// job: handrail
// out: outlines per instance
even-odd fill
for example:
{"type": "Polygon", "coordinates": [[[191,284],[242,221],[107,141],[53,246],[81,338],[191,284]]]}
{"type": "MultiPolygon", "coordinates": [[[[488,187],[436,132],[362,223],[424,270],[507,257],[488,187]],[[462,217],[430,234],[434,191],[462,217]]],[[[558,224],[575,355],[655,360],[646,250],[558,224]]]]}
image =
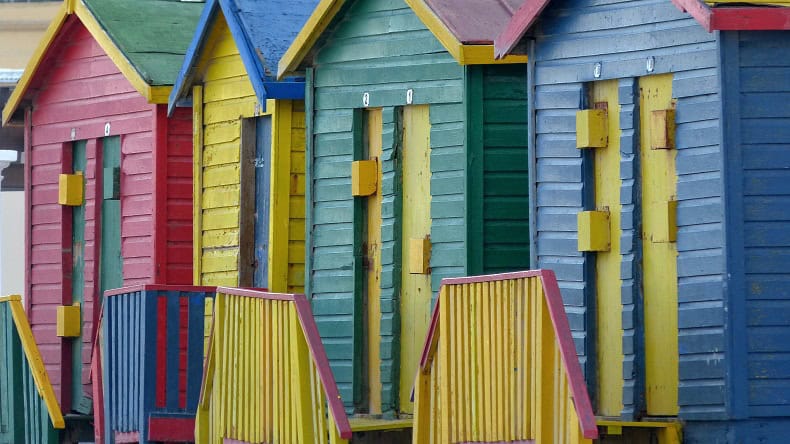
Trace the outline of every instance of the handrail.
{"type": "MultiPolygon", "coordinates": [[[[533,270],[483,276],[443,279],[437,301],[433,311],[415,383],[415,443],[432,442],[449,442],[451,433],[460,441],[499,441],[503,430],[518,439],[536,439],[536,443],[564,442],[556,436],[566,434],[578,442],[598,437],[597,425],[572,337],[556,277],[551,270],[533,270]],[[518,426],[487,423],[479,418],[489,412],[448,412],[454,405],[448,390],[452,384],[486,384],[485,377],[493,378],[497,384],[490,395],[475,386],[470,388],[477,393],[468,394],[463,407],[476,403],[475,395],[483,392],[487,402],[493,398],[505,412],[496,412],[501,417],[533,416],[518,426]],[[558,427],[559,419],[535,425],[553,412],[542,412],[544,417],[528,411],[527,403],[539,404],[547,383],[556,391],[548,397],[557,400],[549,408],[562,409],[563,398],[573,403],[573,409],[563,411],[567,424],[558,427]],[[507,392],[508,383],[526,392],[521,399],[502,400],[499,391],[507,392]],[[469,337],[469,332],[489,328],[484,338],[469,337]],[[490,364],[481,360],[482,355],[494,355],[502,361],[490,364]],[[556,377],[563,374],[567,389],[556,377]],[[547,329],[543,318],[550,319],[551,328],[547,329]],[[555,368],[554,359],[559,359],[562,368],[555,368]],[[469,367],[463,368],[452,367],[461,362],[469,367]],[[578,426],[579,435],[570,424],[575,422],[578,426]],[[515,429],[522,429],[522,436],[516,436],[515,429]],[[477,362],[465,364],[470,357],[477,362]],[[490,352],[488,347],[501,347],[490,352]],[[495,327],[503,330],[494,332],[495,327]]],[[[453,396],[471,387],[455,387],[453,396]]]]}
{"type": "MultiPolygon", "coordinates": [[[[200,443],[207,439],[208,429],[216,426],[208,416],[215,387],[214,381],[224,362],[226,372],[222,377],[230,381],[221,388],[244,403],[243,409],[253,412],[245,419],[243,414],[232,415],[228,412],[218,421],[239,424],[237,434],[246,436],[232,439],[265,440],[259,433],[263,427],[264,404],[271,408],[286,399],[282,412],[274,411],[274,421],[292,421],[292,430],[298,430],[303,441],[327,442],[320,435],[328,431],[330,435],[329,442],[338,442],[351,438],[352,431],[307,299],[304,294],[288,294],[236,288],[218,287],[214,307],[215,313],[210,335],[209,345],[199,403],[196,437],[200,443]],[[267,372],[273,372],[280,382],[290,379],[291,394],[252,393],[247,381],[260,381],[269,377],[267,372]],[[247,345],[246,353],[251,353],[254,358],[242,356],[228,357],[220,348],[235,344],[234,340],[247,345]],[[230,337],[224,330],[231,323],[236,336],[230,337]],[[324,424],[326,414],[335,426],[324,424]],[[228,359],[233,359],[234,366],[228,367],[228,359]],[[328,411],[324,410],[323,402],[324,397],[328,411]],[[240,331],[245,326],[250,330],[240,331]]],[[[279,436],[286,441],[299,441],[296,437],[279,436]]],[[[267,423],[268,430],[262,433],[273,433],[273,424],[267,423]]],[[[268,390],[267,384],[261,382],[260,390],[268,390]]],[[[216,439],[220,431],[210,434],[216,439]]],[[[224,404],[217,409],[228,408],[224,404]]]]}
{"type": "Polygon", "coordinates": [[[65,422],[61,410],[56,398],[39,350],[35,340],[21,301],[21,296],[17,295],[13,295],[0,298],[0,304],[7,303],[11,311],[13,321],[28,363],[38,393],[46,405],[52,425],[55,429],[65,429],[65,422]]]}

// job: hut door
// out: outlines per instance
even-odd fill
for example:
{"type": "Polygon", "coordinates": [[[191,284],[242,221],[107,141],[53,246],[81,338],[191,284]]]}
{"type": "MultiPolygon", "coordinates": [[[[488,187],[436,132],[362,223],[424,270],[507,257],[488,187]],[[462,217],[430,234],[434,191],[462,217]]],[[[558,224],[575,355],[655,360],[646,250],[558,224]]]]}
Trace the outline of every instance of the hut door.
{"type": "Polygon", "coordinates": [[[674,131],[674,104],[672,98],[672,74],[644,77],[639,80],[640,92],[640,155],[641,167],[643,278],[645,357],[647,414],[657,416],[670,416],[678,414],[678,323],[677,257],[675,213],[677,175],[675,166],[674,131]]]}
{"type": "Polygon", "coordinates": [[[101,223],[100,282],[101,296],[105,290],[123,287],[122,259],[121,250],[121,220],[120,197],[120,165],[121,149],[120,136],[102,138],[103,191],[102,196],[101,223]]]}
{"type": "Polygon", "coordinates": [[[621,183],[620,176],[620,132],[618,80],[595,82],[592,89],[592,108],[602,109],[606,110],[608,139],[607,146],[591,149],[594,160],[594,194],[595,210],[609,213],[610,243],[607,251],[597,251],[595,258],[595,275],[597,343],[596,358],[598,365],[598,413],[607,416],[619,416],[623,407],[622,400],[623,381],[622,372],[623,353],[622,346],[622,325],[621,282],[620,225],[621,215],[620,192],[621,183]]]}
{"type": "MultiPolygon", "coordinates": [[[[81,313],[85,312],[84,302],[85,284],[85,243],[86,207],[84,198],[82,204],[72,208],[72,272],[71,291],[72,303],[79,303],[83,306],[81,313]]],[[[71,368],[71,376],[72,410],[81,411],[86,409],[88,405],[83,393],[82,380],[83,361],[82,356],[82,338],[83,330],[81,336],[73,339],[72,343],[71,368]]],[[[72,145],[72,169],[73,173],[83,172],[83,179],[87,176],[86,166],[87,164],[86,153],[87,141],[75,141],[72,145]]]]}
{"type": "Polygon", "coordinates": [[[430,248],[431,208],[430,180],[431,176],[430,161],[430,125],[428,105],[406,106],[403,110],[402,170],[402,228],[401,305],[401,340],[399,400],[400,410],[407,413],[413,413],[413,404],[410,399],[411,391],[429,321],[429,313],[431,305],[431,279],[426,263],[429,257],[430,248]]]}
{"type": "Polygon", "coordinates": [[[269,227],[271,164],[271,141],[272,137],[271,122],[271,116],[263,116],[256,119],[255,135],[255,153],[254,157],[255,177],[254,258],[253,286],[259,288],[269,288],[268,275],[269,227]]]}
{"type": "Polygon", "coordinates": [[[382,414],[381,395],[382,388],[381,373],[381,277],[382,269],[381,254],[382,198],[381,169],[382,143],[382,108],[366,110],[365,146],[367,160],[377,160],[377,188],[375,193],[366,198],[366,234],[364,247],[365,263],[365,296],[367,316],[367,364],[366,362],[368,387],[367,400],[370,414],[382,414]]]}

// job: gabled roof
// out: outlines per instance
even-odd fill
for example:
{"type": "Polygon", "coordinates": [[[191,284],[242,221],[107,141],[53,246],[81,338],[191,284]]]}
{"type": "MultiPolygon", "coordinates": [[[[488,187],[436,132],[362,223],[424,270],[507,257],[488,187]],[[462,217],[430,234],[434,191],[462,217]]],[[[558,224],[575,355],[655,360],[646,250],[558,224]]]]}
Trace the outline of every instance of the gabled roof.
{"type": "MultiPolygon", "coordinates": [[[[454,58],[461,65],[503,63],[526,63],[526,56],[509,56],[500,61],[494,58],[494,39],[510,21],[520,5],[531,0],[405,0],[407,4],[454,58]]],[[[351,4],[355,0],[321,0],[305,25],[280,61],[278,75],[281,77],[298,71],[304,60],[344,6],[351,4]]]]}
{"type": "MultiPolygon", "coordinates": [[[[717,30],[731,31],[736,30],[790,30],[790,0],[718,0],[714,1],[694,0],[671,0],[681,11],[689,13],[693,17],[709,32],[717,30]]],[[[508,56],[539,16],[550,0],[527,0],[525,4],[518,10],[504,30],[498,36],[495,41],[496,57],[508,56]]]]}
{"type": "Polygon", "coordinates": [[[27,65],[24,72],[3,111],[3,124],[7,123],[27,93],[41,66],[59,40],[61,33],[67,23],[76,20],[82,23],[96,41],[138,92],[152,103],[166,103],[172,85],[176,77],[178,62],[185,53],[202,8],[203,4],[164,0],[64,0],[27,65]]]}
{"type": "Polygon", "coordinates": [[[195,32],[171,94],[169,108],[171,112],[179,100],[189,95],[191,87],[200,70],[201,56],[220,11],[228,24],[254,89],[261,103],[265,104],[267,98],[295,99],[304,97],[304,90],[302,81],[276,83],[276,73],[277,63],[309,17],[319,0],[208,0],[195,32]]]}

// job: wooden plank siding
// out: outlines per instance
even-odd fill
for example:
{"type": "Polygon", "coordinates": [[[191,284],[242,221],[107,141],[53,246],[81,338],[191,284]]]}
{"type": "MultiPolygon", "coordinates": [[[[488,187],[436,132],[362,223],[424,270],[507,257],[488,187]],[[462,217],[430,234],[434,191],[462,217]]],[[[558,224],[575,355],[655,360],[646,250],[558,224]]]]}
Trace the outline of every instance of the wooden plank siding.
{"type": "Polygon", "coordinates": [[[167,284],[190,284],[192,280],[192,158],[192,119],[191,108],[178,108],[168,120],[167,143],[167,161],[166,170],[167,178],[166,209],[166,224],[165,231],[167,274],[167,284]]]}
{"type": "MultiPolygon", "coordinates": [[[[731,342],[734,354],[730,368],[733,380],[732,399],[735,411],[753,417],[790,417],[790,378],[788,374],[790,331],[789,298],[790,276],[787,265],[790,258],[790,214],[788,204],[790,200],[790,159],[787,149],[790,138],[790,106],[787,100],[790,95],[788,51],[790,36],[788,32],[742,32],[726,32],[723,38],[723,70],[731,90],[725,92],[729,105],[726,109],[728,146],[732,148],[727,155],[728,222],[729,272],[732,278],[729,288],[729,315],[731,342]]],[[[703,322],[718,322],[720,313],[708,312],[703,322]]]]}
{"type": "Polygon", "coordinates": [[[312,131],[307,160],[311,167],[307,230],[311,234],[308,250],[312,254],[307,284],[317,324],[346,408],[355,408],[353,401],[361,392],[360,381],[354,374],[361,369],[362,356],[354,354],[363,339],[355,324],[355,312],[363,313],[355,296],[355,285],[364,273],[355,273],[355,252],[362,245],[355,245],[354,219],[365,220],[356,216],[350,181],[351,162],[361,140],[361,121],[355,122],[354,108],[362,108],[363,93],[369,93],[371,107],[382,107],[382,134],[381,313],[381,352],[382,411],[391,412],[397,408],[399,369],[399,288],[400,264],[399,179],[400,121],[398,107],[406,105],[406,89],[414,88],[414,104],[430,104],[432,255],[432,286],[436,291],[442,277],[465,274],[466,236],[464,193],[466,177],[465,147],[464,71],[403,1],[361,0],[352,4],[341,21],[327,31],[324,44],[316,56],[313,88],[312,131]]]}
{"type": "Polygon", "coordinates": [[[483,130],[483,195],[478,202],[470,201],[483,206],[483,252],[477,251],[470,253],[479,257],[483,265],[482,273],[488,274],[530,269],[530,242],[528,226],[529,212],[529,192],[527,138],[527,72],[524,65],[491,65],[482,68],[483,130]]]}
{"type": "Polygon", "coordinates": [[[304,105],[302,101],[268,100],[264,108],[259,102],[233,37],[221,12],[218,12],[203,53],[202,89],[202,110],[202,160],[198,169],[201,175],[199,195],[200,244],[196,246],[201,261],[199,281],[195,284],[237,286],[246,284],[239,281],[241,189],[241,120],[269,114],[273,119],[273,186],[277,194],[270,199],[280,199],[273,206],[271,215],[273,230],[270,236],[269,288],[281,291],[303,291],[304,276],[305,160],[305,124],[304,105]],[[278,224],[280,219],[288,221],[282,230],[278,224]],[[282,167],[284,175],[274,171],[282,167]]]}
{"type": "Polygon", "coordinates": [[[638,119],[639,92],[634,78],[652,74],[673,72],[672,96],[677,99],[677,156],[679,328],[680,415],[689,420],[720,418],[725,414],[725,359],[724,312],[722,290],[724,275],[722,180],[719,114],[721,103],[717,66],[719,59],[716,35],[705,32],[694,20],[665,1],[627,1],[614,4],[599,0],[568,0],[551,2],[535,26],[536,42],[532,59],[535,64],[535,139],[537,195],[537,243],[538,267],[556,270],[578,351],[590,387],[596,387],[593,294],[591,255],[577,252],[576,214],[593,206],[589,161],[575,145],[575,113],[586,106],[586,82],[619,78],[622,161],[620,165],[622,215],[621,228],[623,331],[623,417],[634,416],[644,405],[639,384],[645,370],[640,362],[639,261],[638,162],[638,119]],[[647,57],[654,57],[655,69],[649,74],[646,68],[647,57]],[[601,62],[600,78],[594,77],[594,63],[601,62]]]}

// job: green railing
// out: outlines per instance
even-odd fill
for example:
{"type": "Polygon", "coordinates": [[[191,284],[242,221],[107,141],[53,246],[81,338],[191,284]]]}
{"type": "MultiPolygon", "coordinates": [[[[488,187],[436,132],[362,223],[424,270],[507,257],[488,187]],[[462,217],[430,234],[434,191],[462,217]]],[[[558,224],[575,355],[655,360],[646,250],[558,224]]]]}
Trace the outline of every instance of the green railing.
{"type": "Polygon", "coordinates": [[[21,302],[20,296],[0,297],[0,444],[13,443],[58,443],[60,439],[60,430],[65,428],[64,420],[21,302]]]}

